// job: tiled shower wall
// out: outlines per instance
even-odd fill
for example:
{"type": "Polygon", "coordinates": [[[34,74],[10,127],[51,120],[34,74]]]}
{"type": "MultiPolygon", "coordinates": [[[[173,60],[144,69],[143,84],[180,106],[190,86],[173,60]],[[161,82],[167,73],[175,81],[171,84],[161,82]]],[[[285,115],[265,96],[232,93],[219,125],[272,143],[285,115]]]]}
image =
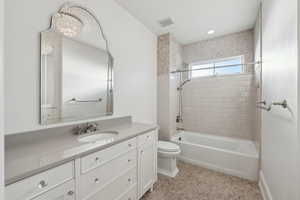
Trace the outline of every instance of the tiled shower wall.
{"type": "MultiPolygon", "coordinates": [[[[184,62],[191,63],[200,61],[204,61],[222,58],[231,57],[242,55],[244,55],[245,62],[252,62],[254,55],[254,47],[253,36],[254,38],[253,29],[241,32],[240,32],[219,37],[190,44],[183,46],[183,52],[184,62]]],[[[253,72],[253,66],[247,66],[245,70],[247,72],[253,72]]]]}
{"type": "Polygon", "coordinates": [[[183,119],[184,128],[189,131],[222,136],[254,140],[253,133],[254,129],[255,93],[256,91],[254,87],[252,74],[246,74],[244,75],[231,75],[215,77],[207,77],[194,79],[186,85],[183,91],[183,119]]]}
{"type": "MultiPolygon", "coordinates": [[[[238,138],[255,140],[257,136],[256,131],[256,122],[255,118],[256,112],[256,90],[253,73],[254,69],[253,64],[244,69],[246,73],[242,75],[233,75],[210,77],[205,77],[194,79],[185,85],[183,92],[183,122],[185,130],[215,135],[238,138]]],[[[245,62],[253,62],[254,56],[254,34],[253,30],[249,30],[224,36],[202,41],[184,46],[183,48],[184,62],[189,63],[208,60],[244,55],[245,62]]]]}
{"type": "MultiPolygon", "coordinates": [[[[183,117],[184,121],[183,125],[186,130],[209,134],[246,139],[256,140],[257,136],[256,131],[256,122],[255,118],[256,112],[255,106],[257,89],[256,91],[253,66],[248,66],[245,70],[247,74],[212,77],[205,77],[194,79],[185,85],[183,92],[183,117]]],[[[183,46],[183,47],[174,40],[170,34],[161,35],[158,39],[158,117],[160,128],[160,139],[169,140],[172,135],[176,132],[176,116],[178,112],[178,93],[176,89],[179,84],[179,74],[170,74],[171,71],[182,67],[182,62],[189,63],[197,61],[244,55],[246,62],[253,62],[254,52],[254,34],[253,30],[250,30],[242,32],[228,35],[183,46]]]]}
{"type": "MultiPolygon", "coordinates": [[[[180,82],[180,78],[179,74],[170,74],[170,114],[171,136],[173,136],[177,131],[176,129],[179,124],[176,123],[176,116],[178,115],[179,109],[179,94],[177,90],[178,85],[179,87],[180,82]]],[[[182,47],[175,39],[171,37],[170,44],[170,71],[173,71],[182,68],[183,62],[182,51],[183,51],[182,47]]]]}

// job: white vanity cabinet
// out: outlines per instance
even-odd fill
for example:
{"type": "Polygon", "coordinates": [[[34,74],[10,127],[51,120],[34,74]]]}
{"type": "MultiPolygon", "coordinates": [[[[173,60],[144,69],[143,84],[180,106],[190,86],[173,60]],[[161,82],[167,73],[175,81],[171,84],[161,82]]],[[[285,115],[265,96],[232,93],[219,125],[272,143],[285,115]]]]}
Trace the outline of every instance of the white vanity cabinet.
{"type": "Polygon", "coordinates": [[[157,132],[153,131],[138,137],[138,191],[138,197],[141,198],[148,190],[152,190],[153,188],[153,184],[156,182],[157,178],[157,132]]]}
{"type": "Polygon", "coordinates": [[[31,200],[75,200],[75,182],[76,181],[72,180],[49,191],[31,200]]]}
{"type": "Polygon", "coordinates": [[[130,190],[137,185],[137,140],[138,139],[135,138],[122,142],[111,147],[92,154],[86,156],[82,158],[80,163],[81,167],[78,184],[79,188],[79,192],[78,199],[83,200],[99,200],[103,199],[108,200],[114,200],[119,198],[124,195],[130,190]]]}
{"type": "Polygon", "coordinates": [[[6,200],[137,200],[141,198],[146,191],[152,189],[157,177],[157,131],[152,131],[127,140],[102,150],[87,155],[70,162],[17,182],[6,187],[6,200]]]}
{"type": "Polygon", "coordinates": [[[6,187],[5,190],[5,200],[41,200],[39,199],[48,200],[70,200],[74,199],[75,188],[74,171],[74,163],[73,161],[66,164],[54,168],[33,176],[20,181],[6,187]]]}

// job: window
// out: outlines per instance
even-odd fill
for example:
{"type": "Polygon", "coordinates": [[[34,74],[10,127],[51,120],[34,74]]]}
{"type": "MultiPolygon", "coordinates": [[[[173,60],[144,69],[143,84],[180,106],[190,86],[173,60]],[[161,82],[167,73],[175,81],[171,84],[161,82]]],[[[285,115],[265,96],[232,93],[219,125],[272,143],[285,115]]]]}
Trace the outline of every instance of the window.
{"type": "Polygon", "coordinates": [[[237,57],[236,57],[221,59],[210,61],[206,61],[202,62],[194,63],[190,65],[190,69],[203,69],[201,70],[197,70],[191,71],[190,76],[192,78],[207,76],[221,75],[238,74],[243,73],[243,67],[242,62],[243,64],[243,56],[239,56],[237,57]],[[222,66],[228,66],[223,68],[217,68],[222,66]]]}

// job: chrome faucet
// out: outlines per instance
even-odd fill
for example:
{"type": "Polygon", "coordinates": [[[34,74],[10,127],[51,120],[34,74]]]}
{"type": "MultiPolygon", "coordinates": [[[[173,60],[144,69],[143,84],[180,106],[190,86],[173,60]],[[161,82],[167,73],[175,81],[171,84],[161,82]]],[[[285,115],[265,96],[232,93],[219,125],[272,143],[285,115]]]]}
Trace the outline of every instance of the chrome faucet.
{"type": "Polygon", "coordinates": [[[74,129],[75,134],[78,135],[82,135],[95,132],[98,130],[98,124],[96,123],[85,123],[87,124],[83,124],[78,126],[74,129]]]}

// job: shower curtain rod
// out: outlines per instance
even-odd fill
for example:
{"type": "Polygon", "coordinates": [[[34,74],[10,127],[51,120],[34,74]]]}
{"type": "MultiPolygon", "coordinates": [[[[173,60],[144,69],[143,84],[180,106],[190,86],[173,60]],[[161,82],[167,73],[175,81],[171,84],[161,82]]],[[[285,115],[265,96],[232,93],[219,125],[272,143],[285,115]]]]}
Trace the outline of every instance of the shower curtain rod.
{"type": "Polygon", "coordinates": [[[211,69],[215,69],[224,68],[237,66],[241,66],[252,65],[260,64],[263,62],[258,61],[257,62],[247,63],[242,64],[226,65],[221,66],[209,67],[203,68],[191,69],[177,70],[169,72],[171,73],[180,73],[192,71],[204,70],[211,69]]]}

